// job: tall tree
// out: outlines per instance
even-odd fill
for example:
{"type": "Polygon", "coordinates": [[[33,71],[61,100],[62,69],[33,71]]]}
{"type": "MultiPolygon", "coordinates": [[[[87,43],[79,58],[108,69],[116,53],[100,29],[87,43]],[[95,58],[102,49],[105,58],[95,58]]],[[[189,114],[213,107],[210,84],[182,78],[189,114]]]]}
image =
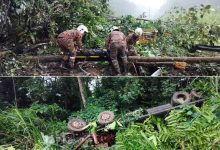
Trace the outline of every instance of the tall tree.
{"type": "Polygon", "coordinates": [[[83,85],[82,81],[80,77],[77,77],[78,82],[79,86],[79,89],[82,101],[83,107],[84,109],[86,106],[86,99],[85,98],[83,85]]]}

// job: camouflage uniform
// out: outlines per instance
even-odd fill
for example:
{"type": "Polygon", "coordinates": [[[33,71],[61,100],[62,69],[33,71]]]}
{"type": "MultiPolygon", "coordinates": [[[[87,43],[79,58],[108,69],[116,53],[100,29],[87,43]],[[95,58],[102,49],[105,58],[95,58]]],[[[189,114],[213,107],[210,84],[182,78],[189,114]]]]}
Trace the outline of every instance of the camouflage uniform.
{"type": "Polygon", "coordinates": [[[76,30],[68,30],[66,31],[65,31],[59,34],[57,38],[57,42],[61,48],[64,53],[64,57],[63,58],[64,62],[70,61],[69,60],[70,58],[71,67],[73,67],[74,66],[77,49],[78,50],[82,48],[82,38],[83,36],[81,32],[76,30]]]}
{"type": "Polygon", "coordinates": [[[108,49],[110,54],[110,59],[111,57],[112,64],[114,68],[117,73],[117,74],[121,74],[121,73],[118,61],[118,57],[120,57],[122,60],[123,65],[124,69],[124,72],[127,73],[127,63],[128,65],[127,57],[126,38],[124,34],[122,32],[118,31],[113,31],[107,36],[105,44],[106,49],[108,49]]]}
{"type": "Polygon", "coordinates": [[[134,43],[135,45],[138,40],[139,40],[139,36],[138,36],[134,33],[132,33],[128,35],[126,39],[128,51],[128,55],[131,56],[133,55],[134,56],[138,54],[136,53],[134,47],[134,43]]]}

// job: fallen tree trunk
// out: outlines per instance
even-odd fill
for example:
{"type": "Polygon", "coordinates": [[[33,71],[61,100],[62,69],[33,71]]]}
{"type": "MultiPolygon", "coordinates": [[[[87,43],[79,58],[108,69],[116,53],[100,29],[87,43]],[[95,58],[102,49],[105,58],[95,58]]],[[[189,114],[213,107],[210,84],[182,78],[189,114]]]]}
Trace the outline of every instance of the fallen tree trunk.
{"type": "MultiPolygon", "coordinates": [[[[162,63],[171,65],[172,63],[170,62],[178,62],[197,63],[212,63],[214,62],[219,63],[220,61],[220,57],[152,57],[134,56],[129,56],[128,59],[130,61],[135,62],[138,64],[146,64],[146,62],[148,62],[152,64],[158,64],[155,62],[159,62],[159,64],[163,64],[162,63]],[[165,62],[167,63],[164,63],[165,62]]],[[[62,56],[60,55],[48,55],[44,56],[29,56],[24,58],[24,60],[29,61],[49,62],[58,62],[62,60],[62,56]]],[[[77,59],[90,60],[96,60],[94,61],[101,60],[108,60],[110,59],[106,56],[81,56],[77,55],[77,59]]]]}
{"type": "MultiPolygon", "coordinates": [[[[104,60],[108,61],[109,59],[107,51],[102,50],[98,49],[91,49],[93,50],[89,50],[77,51],[77,61],[83,61],[87,60],[88,61],[106,61],[104,60]]],[[[31,61],[48,62],[57,62],[61,61],[63,56],[59,55],[49,55],[45,56],[29,56],[25,57],[24,61],[25,60],[27,61],[31,61]]]]}
{"type": "MultiPolygon", "coordinates": [[[[220,56],[212,57],[155,57],[135,56],[128,56],[128,60],[137,64],[138,65],[173,65],[173,63],[177,62],[196,63],[219,63],[220,61],[220,56]]],[[[110,59],[107,52],[101,49],[90,49],[92,50],[87,50],[77,51],[77,61],[109,61],[110,59]]],[[[61,61],[63,56],[59,55],[48,55],[44,56],[28,56],[23,59],[26,61],[30,61],[49,62],[57,62],[61,61]]],[[[4,57],[5,53],[8,53],[6,52],[2,52],[2,55],[0,52],[0,56],[4,57]]]]}
{"type": "Polygon", "coordinates": [[[62,60],[62,56],[58,55],[54,56],[56,55],[49,55],[45,56],[28,56],[24,58],[24,61],[30,61],[33,62],[31,61],[35,62],[33,61],[46,62],[60,62],[62,60]]]}
{"type": "Polygon", "coordinates": [[[137,62],[134,64],[142,66],[154,66],[152,65],[159,66],[163,66],[164,65],[171,66],[175,64],[174,62],[137,62]]]}
{"type": "MultiPolygon", "coordinates": [[[[41,62],[58,62],[62,61],[63,57],[64,56],[58,55],[48,55],[46,56],[29,56],[24,58],[24,61],[28,61],[32,62],[36,61],[41,62]]],[[[94,56],[77,56],[76,59],[76,61],[108,61],[109,59],[108,57],[94,56]]]]}
{"type": "Polygon", "coordinates": [[[220,60],[220,57],[151,57],[135,56],[130,56],[128,57],[129,61],[136,62],[134,61],[143,62],[179,62],[196,63],[209,63],[218,62],[219,64],[220,60]]]}

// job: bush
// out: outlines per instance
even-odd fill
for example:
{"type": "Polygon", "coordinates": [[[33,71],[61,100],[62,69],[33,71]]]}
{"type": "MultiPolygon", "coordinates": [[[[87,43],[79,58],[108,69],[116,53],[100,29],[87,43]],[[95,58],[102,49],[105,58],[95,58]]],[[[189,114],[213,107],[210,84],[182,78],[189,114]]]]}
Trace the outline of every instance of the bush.
{"type": "Polygon", "coordinates": [[[56,104],[49,105],[45,104],[41,104],[33,103],[29,109],[33,110],[38,116],[45,119],[46,120],[60,120],[65,119],[66,113],[66,111],[64,110],[56,104]]]}
{"type": "Polygon", "coordinates": [[[175,110],[171,111],[167,117],[163,121],[163,119],[152,116],[146,120],[143,124],[138,124],[132,125],[128,128],[117,133],[115,149],[125,150],[132,150],[139,149],[137,150],[153,149],[158,150],[186,149],[211,149],[216,150],[220,148],[220,124],[218,115],[220,106],[219,95],[218,97],[214,97],[206,102],[201,108],[194,106],[185,106],[180,109],[175,110]]]}
{"type": "Polygon", "coordinates": [[[11,146],[17,149],[42,149],[46,148],[51,149],[60,149],[61,147],[56,143],[55,138],[60,136],[59,134],[62,132],[67,130],[66,122],[61,122],[57,120],[50,121],[46,121],[43,119],[39,118],[34,110],[30,109],[22,109],[12,108],[6,111],[1,111],[0,116],[0,128],[1,132],[0,141],[0,145],[5,145],[2,147],[7,147],[11,146]]]}
{"type": "Polygon", "coordinates": [[[73,115],[70,115],[69,119],[76,118],[82,119],[86,121],[87,123],[90,122],[91,122],[97,119],[97,117],[99,114],[100,113],[104,111],[108,110],[110,109],[107,109],[96,102],[95,101],[91,101],[87,103],[85,108],[80,111],[78,111],[71,114],[73,115]]]}

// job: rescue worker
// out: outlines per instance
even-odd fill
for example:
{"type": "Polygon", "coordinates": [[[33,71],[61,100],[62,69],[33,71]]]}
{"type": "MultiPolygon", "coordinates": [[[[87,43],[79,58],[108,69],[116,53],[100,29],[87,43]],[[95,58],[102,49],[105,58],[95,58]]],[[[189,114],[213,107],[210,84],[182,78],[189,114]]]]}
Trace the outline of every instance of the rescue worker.
{"type": "Polygon", "coordinates": [[[135,31],[135,33],[132,33],[128,35],[126,39],[128,52],[128,55],[131,56],[137,55],[135,51],[134,46],[139,39],[142,35],[143,34],[143,30],[141,28],[137,28],[135,31]]]}
{"type": "Polygon", "coordinates": [[[68,62],[71,68],[73,68],[75,62],[77,49],[78,50],[82,49],[82,40],[86,33],[88,33],[88,28],[86,26],[82,25],[81,25],[76,29],[68,30],[63,32],[58,35],[57,40],[58,43],[64,53],[63,62],[62,60],[62,65],[64,64],[65,66],[68,62]]]}
{"type": "Polygon", "coordinates": [[[121,75],[121,73],[118,58],[121,58],[122,60],[123,67],[124,69],[124,73],[127,73],[127,66],[128,62],[127,57],[126,40],[126,36],[120,31],[118,27],[115,26],[110,29],[111,33],[107,36],[105,43],[105,48],[108,50],[113,67],[115,70],[117,74],[117,75],[121,75]]]}

